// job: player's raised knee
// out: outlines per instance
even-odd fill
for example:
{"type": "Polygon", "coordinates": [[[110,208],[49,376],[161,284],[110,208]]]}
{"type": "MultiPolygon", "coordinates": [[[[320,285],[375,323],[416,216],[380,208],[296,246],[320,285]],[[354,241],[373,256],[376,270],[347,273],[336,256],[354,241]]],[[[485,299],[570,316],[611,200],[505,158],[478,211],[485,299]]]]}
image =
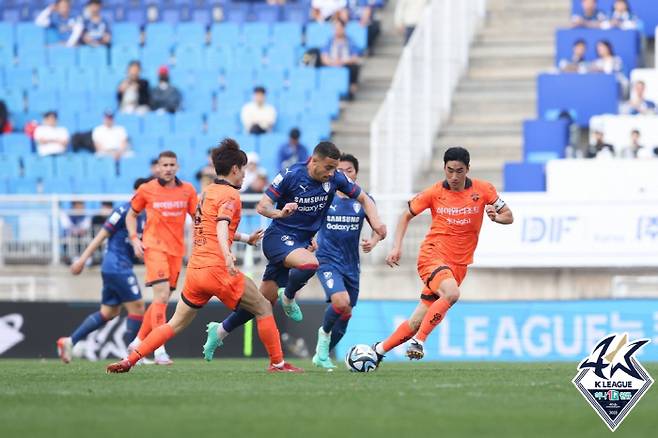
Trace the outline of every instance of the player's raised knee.
{"type": "Polygon", "coordinates": [[[336,312],[342,314],[346,314],[351,313],[351,308],[350,304],[349,297],[345,297],[338,294],[333,296],[332,297],[331,302],[336,312]]]}

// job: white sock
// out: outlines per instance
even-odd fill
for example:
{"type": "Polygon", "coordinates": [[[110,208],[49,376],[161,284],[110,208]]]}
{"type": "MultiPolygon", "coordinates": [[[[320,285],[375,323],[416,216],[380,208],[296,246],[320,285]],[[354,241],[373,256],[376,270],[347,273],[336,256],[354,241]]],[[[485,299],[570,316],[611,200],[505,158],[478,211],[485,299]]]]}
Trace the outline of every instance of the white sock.
{"type": "Polygon", "coordinates": [[[284,293],[282,296],[281,294],[282,303],[286,305],[290,305],[290,304],[294,303],[295,299],[294,298],[292,299],[288,298],[284,293]]]}
{"type": "Polygon", "coordinates": [[[424,346],[424,341],[422,341],[415,337],[414,337],[411,339],[422,346],[424,346]]]}
{"type": "Polygon", "coordinates": [[[383,343],[384,342],[381,342],[377,344],[375,348],[376,353],[381,354],[379,355],[383,355],[387,352],[384,350],[383,343]]]}
{"type": "Polygon", "coordinates": [[[224,340],[229,334],[224,328],[222,323],[221,322],[216,330],[216,332],[220,340],[224,340]]]}
{"type": "Polygon", "coordinates": [[[138,347],[141,344],[142,340],[137,337],[135,337],[130,343],[128,347],[132,349],[134,349],[138,347]]]}
{"type": "Polygon", "coordinates": [[[272,365],[277,368],[282,368],[285,362],[286,361],[281,361],[280,363],[274,364],[272,365]]]}
{"type": "Polygon", "coordinates": [[[159,347],[154,351],[154,355],[156,355],[167,354],[164,345],[163,345],[159,347]]]}

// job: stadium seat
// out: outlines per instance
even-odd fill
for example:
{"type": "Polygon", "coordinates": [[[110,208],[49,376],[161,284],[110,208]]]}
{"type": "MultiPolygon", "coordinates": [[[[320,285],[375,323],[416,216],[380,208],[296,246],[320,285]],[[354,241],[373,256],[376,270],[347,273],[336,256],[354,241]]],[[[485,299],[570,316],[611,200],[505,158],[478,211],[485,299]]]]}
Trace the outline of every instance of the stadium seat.
{"type": "Polygon", "coordinates": [[[308,4],[300,3],[287,3],[283,9],[283,21],[288,22],[296,23],[302,25],[306,24],[309,18],[308,4]]]}
{"type": "Polygon", "coordinates": [[[307,25],[306,30],[306,42],[305,46],[308,48],[318,48],[322,49],[326,46],[333,35],[333,29],[331,25],[327,23],[312,22],[307,25]]]}
{"type": "Polygon", "coordinates": [[[6,66],[5,71],[5,79],[7,84],[11,87],[12,91],[19,90],[27,90],[33,87],[34,83],[34,78],[33,69],[30,67],[18,67],[6,66]]]}
{"type": "Polygon", "coordinates": [[[13,48],[9,47],[0,47],[0,66],[10,66],[14,64],[15,58],[13,48]]]}
{"type": "Polygon", "coordinates": [[[140,40],[140,30],[138,25],[132,22],[118,22],[113,24],[112,29],[112,44],[113,48],[116,46],[130,46],[137,45],[140,40]]]}
{"type": "Polygon", "coordinates": [[[300,59],[297,57],[296,52],[298,47],[280,43],[275,45],[270,46],[265,50],[267,51],[265,64],[271,69],[287,70],[296,67],[299,63],[300,59]]]}
{"type": "Polygon", "coordinates": [[[254,69],[246,66],[242,68],[227,70],[224,75],[224,85],[226,89],[236,93],[250,91],[254,86],[254,69]]]}
{"type": "Polygon", "coordinates": [[[191,135],[177,134],[175,135],[166,135],[162,137],[162,150],[172,150],[178,154],[181,166],[185,160],[185,158],[191,154],[194,148],[194,143],[191,135]]]}
{"type": "Polygon", "coordinates": [[[207,115],[207,133],[208,135],[217,139],[222,137],[235,135],[238,131],[238,127],[235,119],[226,116],[226,114],[218,113],[211,113],[207,115]]]}
{"type": "Polygon", "coordinates": [[[306,133],[312,132],[316,134],[322,138],[329,138],[331,135],[331,124],[329,119],[324,115],[302,114],[300,118],[300,125],[304,131],[308,132],[306,133]]]}
{"type": "Polygon", "coordinates": [[[246,3],[228,3],[224,5],[223,12],[225,21],[235,23],[244,23],[248,20],[250,12],[250,4],[246,3]]]}
{"type": "Polygon", "coordinates": [[[37,68],[36,73],[38,88],[42,90],[63,90],[67,88],[68,67],[53,67],[44,66],[37,68]]]}
{"type": "Polygon", "coordinates": [[[24,178],[52,178],[55,176],[54,157],[41,157],[37,155],[29,154],[31,155],[23,155],[22,158],[24,174],[24,178]]]}
{"type": "Polygon", "coordinates": [[[281,10],[282,8],[278,5],[274,5],[259,3],[254,3],[252,10],[252,15],[257,23],[275,23],[279,21],[281,17],[281,10]]]}
{"type": "Polygon", "coordinates": [[[175,51],[176,65],[182,68],[193,70],[199,70],[203,69],[205,65],[204,52],[201,46],[188,44],[189,45],[178,45],[175,51]]]}
{"type": "Polygon", "coordinates": [[[4,100],[8,108],[11,113],[12,117],[22,113],[25,109],[24,94],[23,90],[17,88],[15,89],[8,88],[6,89],[0,89],[0,99],[4,100]]]}
{"type": "Polygon", "coordinates": [[[139,116],[120,113],[115,114],[115,123],[124,127],[128,133],[129,136],[135,135],[141,133],[141,121],[139,116]]]}
{"type": "Polygon", "coordinates": [[[48,65],[52,67],[73,67],[77,66],[77,57],[78,49],[61,46],[52,46],[47,49],[47,57],[48,65]]]}
{"type": "MultiPolygon", "coordinates": [[[[60,104],[58,111],[58,125],[68,128],[69,133],[73,133],[78,132],[78,120],[77,111],[80,106],[74,105],[67,106],[60,104]]],[[[67,102],[71,99],[68,99],[64,102],[67,102]]],[[[86,106],[86,102],[84,102],[84,106],[86,106]]]]}
{"type": "Polygon", "coordinates": [[[172,131],[172,116],[168,114],[148,113],[143,116],[142,123],[142,133],[149,135],[156,134],[164,136],[169,135],[172,131]]]}
{"type": "Polygon", "coordinates": [[[79,66],[85,68],[92,68],[96,69],[105,68],[108,66],[108,50],[103,47],[95,48],[83,46],[79,48],[78,59],[79,66]]]}
{"type": "Polygon", "coordinates": [[[347,23],[346,29],[346,33],[349,39],[361,50],[367,49],[367,27],[363,26],[357,21],[351,21],[347,23]]]}
{"type": "Polygon", "coordinates": [[[241,149],[248,153],[251,152],[256,152],[256,140],[258,136],[254,135],[244,134],[237,134],[232,137],[240,144],[241,149]]]}
{"type": "Polygon", "coordinates": [[[562,119],[553,121],[539,120],[525,120],[523,124],[523,133],[524,161],[532,163],[543,163],[552,159],[564,158],[565,154],[565,148],[569,143],[569,124],[567,120],[562,119]]]}
{"type": "Polygon", "coordinates": [[[133,23],[138,26],[142,26],[146,21],[146,13],[145,9],[141,7],[135,8],[128,8],[125,12],[125,20],[128,22],[133,23]]]}
{"type": "Polygon", "coordinates": [[[200,113],[196,112],[177,112],[174,116],[173,120],[174,132],[179,135],[181,134],[190,135],[197,135],[201,133],[202,129],[202,118],[200,113]]]}
{"type": "Polygon", "coordinates": [[[323,67],[319,69],[319,83],[323,90],[332,90],[338,92],[342,96],[346,96],[349,90],[349,72],[347,68],[343,67],[323,67]]]}
{"type": "Polygon", "coordinates": [[[27,97],[29,110],[34,112],[43,113],[47,111],[55,110],[58,108],[59,94],[56,90],[28,90],[27,97]]]}
{"type": "Polygon", "coordinates": [[[12,157],[32,155],[32,145],[30,140],[24,133],[9,133],[2,136],[3,150],[3,155],[12,157]]]}
{"type": "Polygon", "coordinates": [[[37,190],[37,178],[23,178],[17,178],[11,179],[8,185],[8,192],[11,194],[35,194],[37,190]]]}
{"type": "Polygon", "coordinates": [[[230,48],[240,44],[241,43],[240,28],[237,23],[224,22],[211,25],[211,46],[220,47],[230,48]]]}
{"type": "Polygon", "coordinates": [[[289,81],[288,79],[289,87],[291,88],[307,90],[312,90],[316,88],[317,84],[317,74],[318,70],[314,68],[308,67],[298,67],[300,68],[291,69],[288,75],[289,81]]]}
{"type": "Polygon", "coordinates": [[[197,90],[190,90],[183,93],[183,107],[185,111],[204,113],[212,111],[213,107],[213,94],[211,90],[203,90],[199,89],[197,90]]]}
{"type": "Polygon", "coordinates": [[[31,22],[23,22],[15,24],[15,28],[16,44],[18,48],[29,49],[27,48],[43,47],[45,43],[45,30],[31,22]]]}
{"type": "Polygon", "coordinates": [[[48,177],[42,179],[41,184],[41,190],[43,194],[69,194],[73,192],[72,182],[70,177],[63,178],[59,177],[48,177]]]}
{"type": "Polygon", "coordinates": [[[92,178],[72,178],[69,180],[72,187],[73,193],[78,194],[93,194],[114,193],[111,189],[113,185],[107,185],[103,179],[96,177],[92,178]]]}
{"type": "Polygon", "coordinates": [[[47,56],[46,47],[42,46],[35,47],[31,47],[18,47],[17,52],[17,59],[18,65],[22,67],[29,68],[41,67],[47,65],[47,56]]]}
{"type": "MultiPolygon", "coordinates": [[[[82,154],[77,154],[70,153],[57,156],[54,159],[55,173],[57,178],[78,178],[82,179],[87,176],[87,167],[86,156],[82,154]]],[[[92,168],[92,172],[90,176],[92,177],[96,175],[96,169],[92,168]]]]}
{"type": "Polygon", "coordinates": [[[234,50],[233,57],[233,67],[243,69],[259,69],[263,67],[263,47],[251,47],[245,46],[234,50]]]}
{"type": "Polygon", "coordinates": [[[78,115],[78,129],[83,132],[93,130],[95,127],[100,125],[102,121],[101,114],[94,111],[88,111],[86,112],[80,112],[78,115]]]}
{"type": "Polygon", "coordinates": [[[91,170],[93,168],[93,176],[96,178],[106,179],[107,178],[115,178],[117,173],[117,165],[115,160],[111,157],[96,157],[94,156],[89,159],[87,164],[91,170]]]}
{"type": "Polygon", "coordinates": [[[308,100],[309,112],[311,114],[335,119],[338,115],[340,110],[339,96],[334,90],[325,91],[321,89],[321,90],[312,91],[308,100]]]}
{"type": "Polygon", "coordinates": [[[122,179],[127,179],[131,180],[148,175],[151,157],[136,154],[136,157],[124,158],[119,162],[120,175],[122,179]]]}
{"type": "Polygon", "coordinates": [[[99,87],[97,72],[97,70],[92,68],[72,68],[68,70],[66,90],[81,90],[96,91],[99,87]]]}
{"type": "Polygon", "coordinates": [[[145,28],[145,45],[151,47],[156,47],[160,46],[169,48],[170,50],[175,42],[176,34],[174,25],[166,22],[159,22],[155,23],[149,23],[145,28]]]}
{"type": "Polygon", "coordinates": [[[145,134],[138,133],[134,134],[129,134],[130,142],[135,153],[138,157],[147,156],[149,159],[157,155],[162,149],[161,143],[162,139],[160,135],[155,133],[145,134]]]}
{"type": "Polygon", "coordinates": [[[15,43],[15,37],[14,26],[12,23],[4,21],[0,21],[0,49],[8,49],[11,51],[13,51],[15,43]]]}
{"type": "Polygon", "coordinates": [[[170,64],[171,53],[169,47],[166,45],[153,45],[149,46],[147,45],[142,49],[141,60],[143,73],[147,78],[151,75],[156,75],[157,71],[160,66],[170,64]]]}
{"type": "Polygon", "coordinates": [[[190,22],[188,23],[180,23],[177,25],[176,32],[178,44],[187,45],[192,45],[201,46],[206,44],[206,29],[204,25],[198,22],[190,22]]]}
{"type": "Polygon", "coordinates": [[[526,163],[506,162],[504,166],[504,190],[507,192],[542,192],[546,191],[546,187],[545,164],[541,163],[526,163]]]}
{"type": "Polygon", "coordinates": [[[271,99],[270,95],[276,91],[280,90],[286,82],[284,71],[279,69],[261,69],[256,72],[254,83],[260,85],[264,87],[268,90],[268,100],[271,99]]]}
{"type": "Polygon", "coordinates": [[[125,71],[130,61],[140,59],[140,53],[139,46],[135,43],[130,44],[113,45],[110,51],[110,66],[114,69],[123,72],[125,71]]]}
{"type": "Polygon", "coordinates": [[[301,45],[302,41],[302,27],[299,23],[291,22],[281,22],[273,24],[272,33],[272,39],[275,44],[290,46],[294,45],[295,46],[301,45]]]}
{"type": "MultiPolygon", "coordinates": [[[[0,154],[0,167],[3,169],[2,176],[3,179],[14,179],[20,177],[21,169],[20,164],[19,155],[0,154]]],[[[4,192],[7,193],[7,191],[4,192]]]]}
{"type": "MultiPolygon", "coordinates": [[[[277,120],[275,126],[276,132],[286,133],[290,131],[290,129],[297,127],[298,128],[300,127],[299,120],[298,111],[282,111],[284,110],[278,112],[277,116],[277,120]]],[[[283,105],[283,103],[280,104],[283,105]]]]}
{"type": "Polygon", "coordinates": [[[216,47],[212,46],[204,49],[204,64],[207,69],[219,72],[221,69],[230,68],[233,64],[232,51],[230,48],[222,47],[216,47]]]}
{"type": "Polygon", "coordinates": [[[245,23],[242,27],[242,39],[245,45],[258,48],[265,47],[270,44],[271,30],[269,23],[257,22],[253,22],[251,23],[245,23]]]}
{"type": "Polygon", "coordinates": [[[259,165],[265,168],[270,176],[274,175],[279,171],[278,154],[280,146],[287,140],[287,135],[275,133],[261,135],[259,138],[259,145],[258,150],[260,161],[259,165]]]}

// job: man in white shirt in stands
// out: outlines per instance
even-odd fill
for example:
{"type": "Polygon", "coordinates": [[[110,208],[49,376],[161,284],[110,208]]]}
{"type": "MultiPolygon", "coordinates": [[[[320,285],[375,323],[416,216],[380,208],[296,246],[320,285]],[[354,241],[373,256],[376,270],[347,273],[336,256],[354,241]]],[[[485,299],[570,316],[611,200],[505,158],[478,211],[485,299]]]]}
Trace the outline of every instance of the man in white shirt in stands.
{"type": "Polygon", "coordinates": [[[423,12],[427,4],[427,0],[398,0],[395,10],[394,17],[394,23],[397,30],[404,34],[405,44],[408,42],[416,27],[422,18],[423,12]]]}
{"type": "Polygon", "coordinates": [[[111,156],[118,160],[128,151],[128,138],[126,130],[123,126],[115,125],[114,120],[114,113],[110,110],[104,111],[103,124],[93,129],[92,134],[93,143],[96,151],[96,155],[111,156]]]}
{"type": "Polygon", "coordinates": [[[349,19],[349,13],[347,7],[347,0],[312,0],[310,14],[312,19],[319,22],[328,21],[337,16],[345,21],[349,19]]]}
{"type": "Polygon", "coordinates": [[[271,131],[276,122],[277,116],[276,109],[271,105],[266,103],[266,92],[265,88],[261,86],[256,86],[253,91],[253,100],[242,107],[241,114],[241,120],[245,131],[251,134],[262,134],[271,131]]]}
{"type": "Polygon", "coordinates": [[[37,151],[40,156],[45,156],[61,154],[65,152],[69,143],[70,137],[68,130],[64,127],[57,126],[58,114],[54,111],[49,111],[44,114],[42,124],[37,127],[34,132],[34,137],[37,147],[37,151]]]}

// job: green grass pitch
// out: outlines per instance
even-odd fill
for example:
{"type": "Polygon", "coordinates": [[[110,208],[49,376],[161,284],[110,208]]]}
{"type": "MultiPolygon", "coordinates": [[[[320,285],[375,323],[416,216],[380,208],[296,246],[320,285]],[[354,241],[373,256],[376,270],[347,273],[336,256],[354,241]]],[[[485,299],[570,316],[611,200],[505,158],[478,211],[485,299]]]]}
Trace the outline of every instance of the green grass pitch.
{"type": "MultiPolygon", "coordinates": [[[[308,370],[304,375],[265,373],[266,360],[233,360],[217,359],[210,364],[200,360],[178,360],[170,367],[144,366],[122,375],[104,375],[105,362],[94,363],[79,361],[64,365],[54,360],[0,360],[0,437],[158,437],[333,437],[532,437],[600,437],[613,435],[572,385],[571,380],[576,373],[575,364],[445,363],[384,363],[377,372],[368,374],[348,373],[342,365],[330,374],[312,367],[310,362],[292,361],[308,370]]],[[[654,437],[658,426],[658,389],[653,387],[614,433],[615,437],[654,437]]],[[[658,377],[658,363],[643,364],[654,378],[658,377]]]]}

